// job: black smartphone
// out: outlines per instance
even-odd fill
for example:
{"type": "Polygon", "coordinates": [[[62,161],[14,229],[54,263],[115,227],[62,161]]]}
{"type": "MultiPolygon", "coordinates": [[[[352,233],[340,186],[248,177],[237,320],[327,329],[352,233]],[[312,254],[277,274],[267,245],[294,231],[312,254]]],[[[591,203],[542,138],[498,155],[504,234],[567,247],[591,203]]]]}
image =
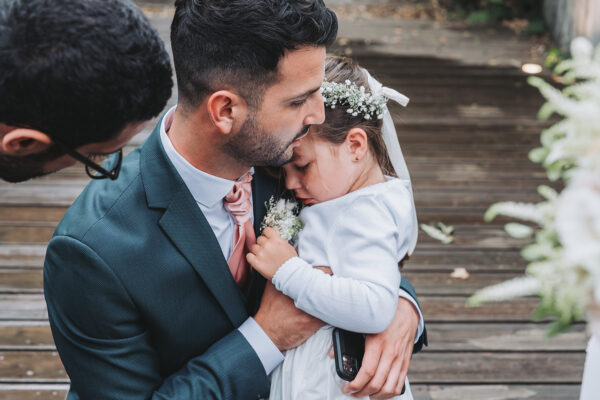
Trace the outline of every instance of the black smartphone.
{"type": "Polygon", "coordinates": [[[364,335],[358,333],[352,332],[337,328],[333,328],[333,341],[335,364],[337,374],[343,379],[347,381],[352,381],[356,376],[361,366],[365,347],[365,340],[364,335]]]}
{"type": "MultiPolygon", "coordinates": [[[[334,328],[332,333],[333,337],[333,341],[334,355],[336,371],[339,377],[347,381],[352,381],[356,376],[361,367],[365,349],[365,338],[363,334],[348,331],[338,328],[334,328]]],[[[404,385],[400,394],[404,394],[406,388],[404,385]]]]}

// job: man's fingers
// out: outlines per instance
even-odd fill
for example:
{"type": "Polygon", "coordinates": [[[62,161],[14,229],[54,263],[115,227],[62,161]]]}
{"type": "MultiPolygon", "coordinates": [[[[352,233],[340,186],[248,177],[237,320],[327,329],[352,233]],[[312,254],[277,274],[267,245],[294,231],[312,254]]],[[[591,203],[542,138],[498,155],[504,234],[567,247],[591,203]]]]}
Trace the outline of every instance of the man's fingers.
{"type": "Polygon", "coordinates": [[[381,356],[377,366],[375,374],[359,392],[353,394],[353,396],[357,397],[361,397],[368,396],[380,392],[385,383],[391,368],[394,360],[394,356],[384,352],[381,356]]]}
{"type": "Polygon", "coordinates": [[[348,384],[342,389],[344,393],[348,394],[358,392],[362,390],[365,387],[375,374],[381,357],[381,350],[379,347],[375,350],[373,347],[371,351],[367,350],[363,358],[362,365],[355,379],[348,384]]]}
{"type": "Polygon", "coordinates": [[[392,364],[386,381],[382,388],[371,396],[372,399],[388,399],[395,396],[400,395],[403,385],[399,385],[399,382],[404,382],[404,376],[401,378],[400,376],[402,371],[403,363],[402,358],[396,358],[392,364]]]}
{"type": "Polygon", "coordinates": [[[399,375],[399,380],[396,387],[396,393],[401,393],[403,387],[405,383],[407,375],[410,362],[405,360],[405,362],[403,362],[402,368],[399,375]]]}
{"type": "Polygon", "coordinates": [[[263,236],[259,236],[257,239],[256,244],[260,246],[264,246],[264,245],[267,241],[268,240],[267,237],[263,236]]]}
{"type": "Polygon", "coordinates": [[[334,358],[335,357],[334,353],[334,349],[333,346],[334,345],[330,346],[328,354],[330,358],[334,358]]]}

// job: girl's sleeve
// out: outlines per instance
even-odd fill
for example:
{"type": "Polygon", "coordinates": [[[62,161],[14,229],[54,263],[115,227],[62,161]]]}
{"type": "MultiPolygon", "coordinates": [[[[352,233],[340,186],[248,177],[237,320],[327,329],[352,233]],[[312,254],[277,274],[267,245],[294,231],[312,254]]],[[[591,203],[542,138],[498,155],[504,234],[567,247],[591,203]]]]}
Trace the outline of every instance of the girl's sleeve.
{"type": "Polygon", "coordinates": [[[411,202],[406,198],[395,196],[393,200],[407,204],[395,205],[392,210],[386,202],[367,196],[357,199],[344,210],[334,222],[326,236],[328,256],[334,276],[328,275],[310,265],[300,258],[296,257],[287,261],[277,272],[273,279],[276,288],[293,299],[297,307],[331,325],[348,330],[365,333],[376,333],[385,330],[393,318],[397,306],[400,275],[398,268],[399,254],[404,254],[408,246],[408,236],[412,229],[411,202]]]}

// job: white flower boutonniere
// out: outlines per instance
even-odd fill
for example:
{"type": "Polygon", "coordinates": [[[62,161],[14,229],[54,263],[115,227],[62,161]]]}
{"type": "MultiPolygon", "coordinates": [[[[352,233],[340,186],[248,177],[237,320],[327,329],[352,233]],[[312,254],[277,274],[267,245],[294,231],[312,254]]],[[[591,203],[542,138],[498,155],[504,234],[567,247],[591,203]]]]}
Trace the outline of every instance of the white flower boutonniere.
{"type": "Polygon", "coordinates": [[[292,244],[296,241],[298,233],[301,231],[304,225],[302,221],[298,218],[299,210],[298,204],[294,201],[282,199],[276,200],[272,196],[266,205],[267,209],[267,213],[261,224],[261,230],[263,230],[267,227],[270,227],[276,230],[281,237],[292,244]]]}

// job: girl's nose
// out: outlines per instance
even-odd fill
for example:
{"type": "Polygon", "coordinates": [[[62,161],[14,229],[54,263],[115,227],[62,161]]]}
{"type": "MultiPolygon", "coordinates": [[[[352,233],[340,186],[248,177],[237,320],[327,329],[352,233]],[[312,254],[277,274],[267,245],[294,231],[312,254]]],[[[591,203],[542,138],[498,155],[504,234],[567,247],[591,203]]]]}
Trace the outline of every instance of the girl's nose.
{"type": "Polygon", "coordinates": [[[292,173],[286,171],[285,184],[286,188],[290,190],[295,190],[299,188],[300,186],[299,180],[296,175],[296,174],[292,172],[292,173]]]}

